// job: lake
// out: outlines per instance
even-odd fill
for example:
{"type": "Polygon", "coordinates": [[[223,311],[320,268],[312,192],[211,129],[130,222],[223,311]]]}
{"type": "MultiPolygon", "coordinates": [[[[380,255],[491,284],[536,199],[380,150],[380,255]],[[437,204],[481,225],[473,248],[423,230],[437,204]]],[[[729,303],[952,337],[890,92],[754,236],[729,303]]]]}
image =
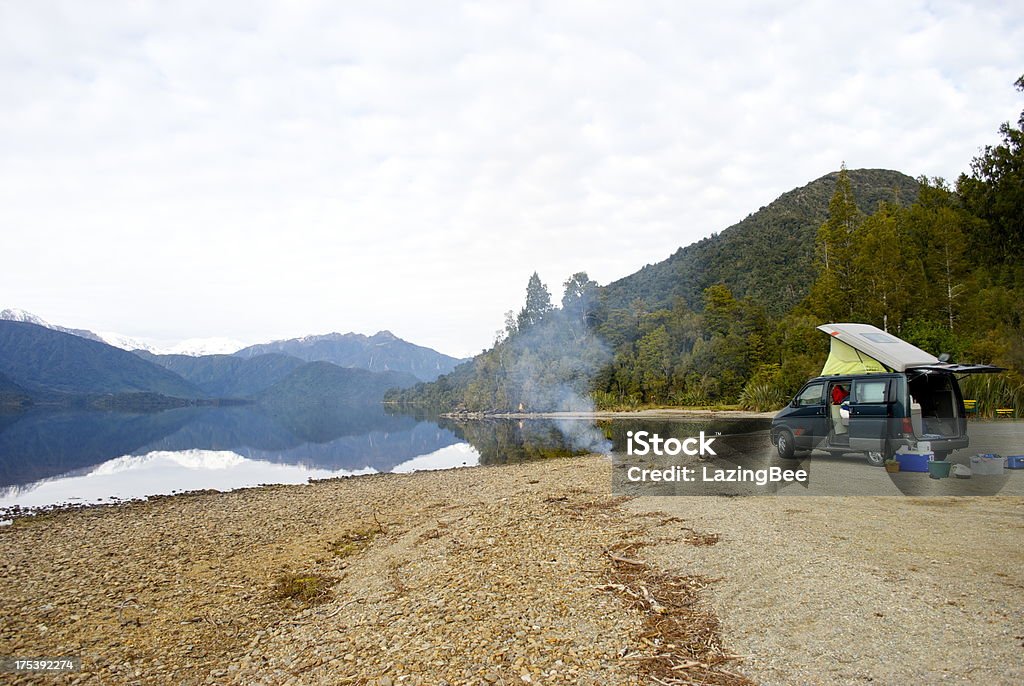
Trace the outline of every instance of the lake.
{"type": "MultiPolygon", "coordinates": [[[[151,413],[34,410],[0,415],[0,521],[27,508],[44,508],[60,504],[92,504],[204,489],[229,490],[266,484],[298,484],[313,479],[479,466],[605,451],[622,460],[629,431],[645,430],[663,437],[717,436],[717,465],[763,467],[780,463],[768,440],[769,419],[702,418],[585,420],[577,419],[547,419],[466,421],[392,413],[379,406],[339,407],[316,413],[246,406],[190,407],[151,413]]],[[[815,478],[815,487],[751,489],[653,489],[638,494],[746,494],[759,492],[839,495],[849,493],[874,494],[908,492],[900,483],[855,457],[838,458],[817,454],[800,462],[815,478]]],[[[972,425],[972,447],[1013,452],[1013,446],[1023,443],[1020,421],[972,425]]],[[[904,476],[912,491],[937,492],[938,485],[904,476]]],[[[995,493],[1003,487],[1005,480],[986,490],[995,493]]]]}
{"type": "MultiPolygon", "coordinates": [[[[622,444],[629,422],[604,422],[599,426],[585,420],[495,420],[462,422],[440,418],[389,413],[380,406],[339,407],[327,413],[291,412],[250,405],[226,407],[191,407],[151,413],[36,410],[0,415],[0,508],[38,508],[61,504],[86,504],[203,489],[228,490],[264,484],[305,483],[310,479],[487,465],[610,450],[614,444],[622,444]]],[[[653,422],[644,425],[665,435],[686,430],[678,423],[653,422]]],[[[745,429],[766,429],[767,423],[747,420],[733,425],[745,429]]],[[[715,424],[701,423],[706,430],[722,430],[726,423],[715,424]]]]}

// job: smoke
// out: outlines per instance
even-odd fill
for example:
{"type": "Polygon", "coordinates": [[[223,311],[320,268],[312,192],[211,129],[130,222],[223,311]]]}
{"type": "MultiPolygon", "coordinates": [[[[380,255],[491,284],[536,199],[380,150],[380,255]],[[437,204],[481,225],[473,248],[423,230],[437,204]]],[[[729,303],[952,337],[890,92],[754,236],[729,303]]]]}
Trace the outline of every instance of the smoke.
{"type": "MultiPolygon", "coordinates": [[[[559,413],[590,414],[596,409],[590,394],[596,375],[614,359],[610,348],[588,328],[585,322],[556,310],[548,313],[544,320],[525,331],[521,331],[500,346],[498,352],[508,385],[506,390],[513,410],[537,413],[559,413]]],[[[612,444],[596,426],[586,418],[555,417],[552,422],[574,451],[611,452],[612,444]]]]}
{"type": "Polygon", "coordinates": [[[608,439],[600,429],[588,420],[576,420],[559,418],[552,421],[554,425],[567,441],[571,450],[576,451],[584,451],[608,455],[612,454],[612,441],[608,439]]]}

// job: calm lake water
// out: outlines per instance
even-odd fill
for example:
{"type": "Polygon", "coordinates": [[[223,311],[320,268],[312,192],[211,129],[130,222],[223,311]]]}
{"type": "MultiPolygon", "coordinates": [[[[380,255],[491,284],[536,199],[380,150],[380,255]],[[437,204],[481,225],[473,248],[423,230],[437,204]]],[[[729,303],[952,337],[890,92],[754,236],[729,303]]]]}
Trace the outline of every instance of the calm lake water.
{"type": "MultiPolygon", "coordinates": [[[[625,443],[625,432],[641,425],[624,421],[603,421],[600,425],[580,420],[496,420],[465,422],[388,413],[380,406],[338,408],[327,413],[271,411],[255,406],[195,407],[140,414],[88,411],[33,411],[0,415],[0,511],[16,508],[37,508],[60,504],[86,504],[203,489],[228,490],[264,484],[304,483],[311,479],[379,473],[467,467],[620,449],[625,443]]],[[[665,436],[728,430],[762,431],[768,428],[765,421],[742,420],[691,423],[648,421],[642,427],[665,436]]]]}

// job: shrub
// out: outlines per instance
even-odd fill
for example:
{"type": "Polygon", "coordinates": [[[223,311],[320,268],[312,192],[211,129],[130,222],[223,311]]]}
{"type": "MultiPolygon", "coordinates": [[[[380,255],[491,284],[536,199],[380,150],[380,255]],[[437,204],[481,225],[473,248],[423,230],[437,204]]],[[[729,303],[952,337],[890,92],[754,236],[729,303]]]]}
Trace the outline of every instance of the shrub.
{"type": "Polygon", "coordinates": [[[779,365],[772,364],[764,366],[751,378],[742,391],[739,398],[739,404],[744,409],[756,411],[766,411],[778,409],[784,405],[789,396],[779,365]]]}

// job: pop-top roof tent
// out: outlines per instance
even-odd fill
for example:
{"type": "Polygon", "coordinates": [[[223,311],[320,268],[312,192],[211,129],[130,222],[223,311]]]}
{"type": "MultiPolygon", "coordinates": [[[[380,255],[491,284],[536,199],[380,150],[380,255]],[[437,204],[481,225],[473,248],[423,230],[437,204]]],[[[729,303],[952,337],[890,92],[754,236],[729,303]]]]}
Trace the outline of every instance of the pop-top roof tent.
{"type": "Polygon", "coordinates": [[[832,323],[816,327],[831,336],[831,348],[829,356],[822,371],[822,375],[883,373],[888,371],[903,372],[913,369],[944,371],[955,373],[986,373],[1004,371],[1000,368],[989,365],[969,365],[946,363],[929,353],[871,325],[855,323],[832,323]]]}

